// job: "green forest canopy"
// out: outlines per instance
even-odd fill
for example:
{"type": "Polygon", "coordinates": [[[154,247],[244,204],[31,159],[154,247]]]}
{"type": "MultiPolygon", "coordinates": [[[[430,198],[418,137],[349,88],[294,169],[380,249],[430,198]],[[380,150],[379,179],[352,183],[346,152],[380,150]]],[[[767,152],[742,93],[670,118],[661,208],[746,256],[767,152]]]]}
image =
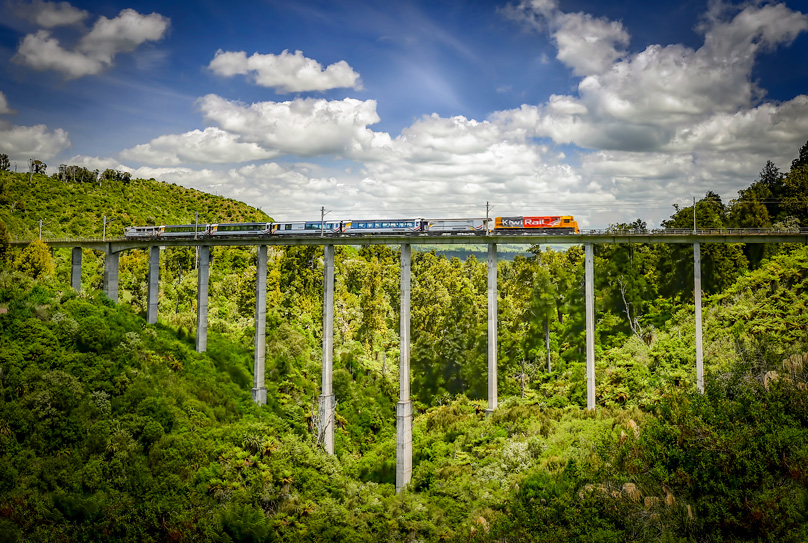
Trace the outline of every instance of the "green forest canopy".
{"type": "MultiPolygon", "coordinates": [[[[596,254],[597,411],[586,412],[583,344],[582,250],[538,250],[500,265],[499,410],[485,417],[485,263],[424,252],[413,256],[412,387],[416,402],[413,481],[408,491],[395,495],[395,403],[397,399],[398,252],[390,247],[337,248],[334,391],[338,400],[336,457],[329,457],[316,447],[311,426],[320,373],[322,249],[318,247],[271,248],[267,290],[267,407],[254,406],[250,397],[255,290],[254,249],[231,247],[212,250],[209,352],[193,352],[196,281],[193,249],[168,249],[162,254],[159,325],[144,325],[147,253],[132,250],[120,257],[121,304],[113,304],[99,293],[101,256],[86,251],[82,294],[68,288],[69,251],[11,248],[1,242],[3,259],[0,275],[0,534],[7,540],[424,541],[802,541],[808,538],[808,439],[808,403],[805,398],[808,357],[808,250],[803,246],[705,246],[705,395],[694,393],[692,270],[671,262],[693,262],[687,247],[659,245],[598,246],[596,254]]],[[[9,235],[31,235],[40,220],[20,209],[48,212],[23,174],[2,174],[9,235]]],[[[784,205],[805,164],[793,164],[789,174],[772,176],[778,197],[758,197],[755,217],[805,224],[798,208],[784,205]]],[[[698,219],[740,227],[738,206],[753,201],[743,192],[727,206],[710,193],[695,206],[698,219]]],[[[202,194],[152,182],[155,190],[191,194],[181,213],[193,213],[202,194]]],[[[56,198],[73,183],[33,175],[33,181],[51,186],[56,198]]],[[[96,189],[124,193],[134,182],[115,179],[96,189]]],[[[692,217],[692,208],[675,210],[671,224],[692,217]]],[[[139,219],[121,195],[119,212],[139,219]]],[[[98,223],[97,210],[72,214],[98,223]]],[[[242,218],[258,211],[233,203],[242,218]]],[[[750,191],[773,172],[768,164],[750,191]]]]}

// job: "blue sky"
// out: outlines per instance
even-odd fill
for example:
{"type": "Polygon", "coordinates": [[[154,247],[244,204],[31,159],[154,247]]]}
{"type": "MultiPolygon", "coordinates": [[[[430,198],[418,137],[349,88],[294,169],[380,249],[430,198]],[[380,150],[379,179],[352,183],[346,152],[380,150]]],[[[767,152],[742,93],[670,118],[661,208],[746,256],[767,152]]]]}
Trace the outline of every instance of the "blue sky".
{"type": "Polygon", "coordinates": [[[729,200],[751,183],[769,158],[785,171],[808,135],[808,8],[805,1],[732,3],[685,0],[675,2],[559,0],[444,2],[61,2],[0,0],[0,99],[0,147],[22,171],[31,157],[46,161],[51,173],[61,164],[118,169],[244,200],[279,219],[312,218],[323,205],[339,218],[403,216],[480,216],[490,200],[497,215],[574,213],[584,226],[595,227],[642,218],[654,226],[670,215],[673,203],[685,203],[711,189],[729,200]]]}

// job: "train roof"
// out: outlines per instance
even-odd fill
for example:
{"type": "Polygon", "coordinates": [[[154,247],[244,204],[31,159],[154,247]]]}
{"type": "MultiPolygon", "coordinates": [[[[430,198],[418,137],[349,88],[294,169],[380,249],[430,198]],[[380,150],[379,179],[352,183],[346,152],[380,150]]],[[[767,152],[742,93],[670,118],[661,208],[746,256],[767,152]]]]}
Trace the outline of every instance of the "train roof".
{"type": "Polygon", "coordinates": [[[270,221],[260,221],[258,222],[252,222],[230,223],[225,222],[211,223],[205,223],[214,226],[219,226],[223,225],[232,226],[244,226],[261,225],[274,224],[270,221]]]}

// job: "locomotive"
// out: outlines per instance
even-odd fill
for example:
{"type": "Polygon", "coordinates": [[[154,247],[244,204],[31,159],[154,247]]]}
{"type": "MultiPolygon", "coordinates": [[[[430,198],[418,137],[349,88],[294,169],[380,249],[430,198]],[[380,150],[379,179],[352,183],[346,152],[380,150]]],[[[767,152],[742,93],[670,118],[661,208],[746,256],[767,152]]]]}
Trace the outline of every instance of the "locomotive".
{"type": "Polygon", "coordinates": [[[373,234],[471,235],[500,234],[579,234],[578,224],[572,216],[519,216],[517,217],[432,219],[418,218],[333,221],[293,221],[246,223],[228,223],[140,226],[127,227],[123,236],[128,239],[185,238],[198,238],[253,237],[295,235],[338,235],[355,236],[373,234]]]}

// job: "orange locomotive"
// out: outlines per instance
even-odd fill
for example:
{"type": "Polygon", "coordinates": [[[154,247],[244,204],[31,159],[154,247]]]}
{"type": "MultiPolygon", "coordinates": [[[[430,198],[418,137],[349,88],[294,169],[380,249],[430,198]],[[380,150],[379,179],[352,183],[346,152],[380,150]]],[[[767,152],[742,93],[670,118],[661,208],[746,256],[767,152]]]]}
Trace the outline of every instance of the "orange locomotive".
{"type": "Polygon", "coordinates": [[[567,234],[579,233],[578,224],[572,216],[537,216],[533,217],[496,217],[494,224],[494,232],[501,231],[511,233],[521,232],[530,233],[567,234]]]}

